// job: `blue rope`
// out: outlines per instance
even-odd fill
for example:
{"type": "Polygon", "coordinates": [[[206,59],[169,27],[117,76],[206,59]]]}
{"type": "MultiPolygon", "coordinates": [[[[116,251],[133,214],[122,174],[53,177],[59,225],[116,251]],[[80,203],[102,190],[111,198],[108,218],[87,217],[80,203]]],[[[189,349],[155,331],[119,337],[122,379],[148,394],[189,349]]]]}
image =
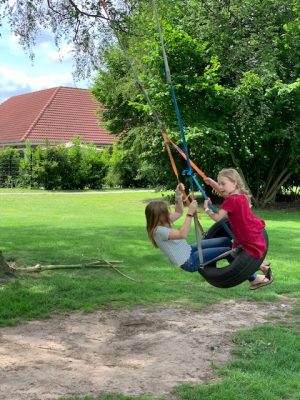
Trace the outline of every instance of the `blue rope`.
{"type": "Polygon", "coordinates": [[[205,199],[207,199],[207,197],[204,190],[198,181],[196,177],[193,177],[193,171],[191,166],[189,152],[182,121],[177,101],[174,87],[172,81],[170,69],[167,56],[165,49],[163,37],[157,9],[156,1],[152,0],[158,29],[159,33],[164,62],[165,73],[166,77],[166,82],[169,84],[173,103],[176,114],[180,132],[182,144],[183,144],[183,149],[186,156],[187,166],[187,170],[183,172],[183,175],[188,175],[190,179],[190,188],[193,192],[193,184],[196,178],[196,184],[198,188],[202,188],[200,190],[205,199]]]}
{"type": "Polygon", "coordinates": [[[184,150],[185,153],[187,157],[186,161],[187,161],[188,170],[188,174],[192,176],[192,168],[190,162],[189,152],[188,147],[185,136],[185,134],[181,117],[176,97],[174,87],[172,83],[170,83],[170,89],[173,103],[177,118],[183,146],[184,150]]]}
{"type": "MultiPolygon", "coordinates": [[[[194,190],[193,188],[195,184],[205,201],[209,199],[204,189],[199,182],[196,176],[193,172],[190,161],[188,146],[186,140],[182,120],[179,109],[176,96],[174,87],[172,83],[172,79],[169,65],[167,55],[165,49],[163,37],[157,9],[156,1],[152,0],[158,29],[159,33],[162,51],[163,55],[165,72],[166,78],[166,82],[169,84],[173,103],[176,114],[180,132],[184,152],[186,156],[187,166],[187,170],[183,171],[183,175],[188,175],[190,179],[190,188],[193,193],[194,190]]],[[[224,221],[220,223],[231,237],[234,238],[234,236],[231,230],[224,221]]],[[[217,212],[218,210],[212,203],[209,207],[213,212],[217,212]]]]}

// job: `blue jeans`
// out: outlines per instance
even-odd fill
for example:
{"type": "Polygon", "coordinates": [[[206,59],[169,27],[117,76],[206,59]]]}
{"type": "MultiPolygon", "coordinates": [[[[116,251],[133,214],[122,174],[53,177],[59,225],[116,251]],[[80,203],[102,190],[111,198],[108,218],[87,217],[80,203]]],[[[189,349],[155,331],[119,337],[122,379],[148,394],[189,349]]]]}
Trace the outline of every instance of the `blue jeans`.
{"type": "MultiPolygon", "coordinates": [[[[203,256],[204,263],[211,260],[228,251],[231,250],[232,246],[231,240],[227,237],[218,237],[220,238],[205,239],[201,241],[201,245],[203,256]]],[[[199,256],[197,243],[191,245],[191,254],[189,259],[182,265],[180,267],[184,270],[188,272],[197,272],[200,266],[199,256]]],[[[256,280],[256,273],[247,278],[250,282],[256,280]]],[[[225,258],[229,261],[227,262],[232,262],[233,258],[230,255],[225,258]]]]}
{"type": "MultiPolygon", "coordinates": [[[[232,248],[231,240],[227,237],[218,237],[220,238],[205,239],[201,241],[201,244],[204,262],[209,261],[228,251],[232,248]]],[[[199,270],[200,264],[198,249],[197,243],[191,245],[191,253],[190,258],[180,267],[184,270],[190,272],[195,272],[199,270]]],[[[229,261],[232,262],[232,257],[228,256],[229,261]]]]}

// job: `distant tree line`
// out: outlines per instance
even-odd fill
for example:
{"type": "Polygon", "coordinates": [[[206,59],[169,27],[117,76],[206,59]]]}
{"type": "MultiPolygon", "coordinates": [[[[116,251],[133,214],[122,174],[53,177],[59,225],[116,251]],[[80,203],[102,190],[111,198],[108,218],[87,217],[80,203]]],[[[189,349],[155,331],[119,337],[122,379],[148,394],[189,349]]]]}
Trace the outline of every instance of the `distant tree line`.
{"type": "MultiPolygon", "coordinates": [[[[71,147],[67,147],[63,144],[55,146],[46,143],[42,146],[33,146],[27,140],[25,149],[17,149],[8,147],[0,151],[0,188],[20,188],[54,190],[84,190],[89,189],[100,190],[107,187],[116,188],[154,188],[161,190],[169,188],[165,183],[161,184],[160,177],[157,176],[158,170],[145,163],[144,168],[142,168],[136,157],[132,157],[132,153],[125,148],[122,141],[114,143],[112,147],[106,147],[100,150],[93,144],[83,144],[79,138],[73,138],[71,147]]],[[[277,200],[292,202],[300,200],[300,187],[282,187],[277,194],[277,200]]],[[[174,189],[175,179],[170,173],[170,168],[164,176],[163,182],[169,181],[169,187],[174,189]]],[[[174,198],[167,196],[170,203],[174,198]]],[[[181,167],[184,168],[184,164],[181,160],[181,167]]],[[[160,147],[158,141],[156,146],[160,147]]]]}

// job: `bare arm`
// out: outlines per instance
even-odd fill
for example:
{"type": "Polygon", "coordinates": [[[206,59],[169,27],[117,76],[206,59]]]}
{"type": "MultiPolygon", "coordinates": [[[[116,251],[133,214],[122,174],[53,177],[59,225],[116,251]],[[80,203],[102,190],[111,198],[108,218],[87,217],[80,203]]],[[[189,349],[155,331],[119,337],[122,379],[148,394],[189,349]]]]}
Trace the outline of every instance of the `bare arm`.
{"type": "Polygon", "coordinates": [[[183,213],[184,209],[182,195],[182,191],[186,190],[185,189],[184,185],[181,183],[179,184],[178,184],[175,190],[175,211],[172,213],[170,213],[170,219],[172,223],[181,217],[183,213]]]}
{"type": "Polygon", "coordinates": [[[209,200],[205,200],[204,203],[204,209],[208,216],[212,219],[217,222],[227,217],[227,212],[223,209],[218,210],[220,211],[215,212],[210,209],[209,206],[211,203],[211,201],[209,200]]]}
{"type": "Polygon", "coordinates": [[[168,239],[173,240],[183,239],[186,238],[189,232],[193,216],[196,211],[198,204],[196,200],[194,200],[190,205],[187,212],[185,220],[181,228],[179,229],[172,229],[170,230],[168,239]]]}
{"type": "Polygon", "coordinates": [[[207,215],[212,219],[217,222],[227,217],[227,212],[225,210],[221,209],[217,212],[213,212],[213,211],[209,209],[210,210],[206,211],[207,215]]]}
{"type": "Polygon", "coordinates": [[[210,186],[216,191],[220,193],[220,188],[218,183],[211,178],[210,177],[206,177],[204,180],[206,184],[208,184],[210,186]]]}

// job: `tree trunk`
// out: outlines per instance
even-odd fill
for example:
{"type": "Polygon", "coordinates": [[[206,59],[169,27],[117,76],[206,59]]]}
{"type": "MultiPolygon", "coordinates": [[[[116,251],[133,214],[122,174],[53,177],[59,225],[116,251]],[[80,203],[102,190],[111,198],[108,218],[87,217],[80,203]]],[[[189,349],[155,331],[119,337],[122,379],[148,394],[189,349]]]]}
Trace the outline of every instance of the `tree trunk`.
{"type": "Polygon", "coordinates": [[[2,251],[0,251],[0,279],[4,279],[13,278],[17,276],[13,273],[13,271],[8,264],[5,259],[3,255],[2,251]]]}

